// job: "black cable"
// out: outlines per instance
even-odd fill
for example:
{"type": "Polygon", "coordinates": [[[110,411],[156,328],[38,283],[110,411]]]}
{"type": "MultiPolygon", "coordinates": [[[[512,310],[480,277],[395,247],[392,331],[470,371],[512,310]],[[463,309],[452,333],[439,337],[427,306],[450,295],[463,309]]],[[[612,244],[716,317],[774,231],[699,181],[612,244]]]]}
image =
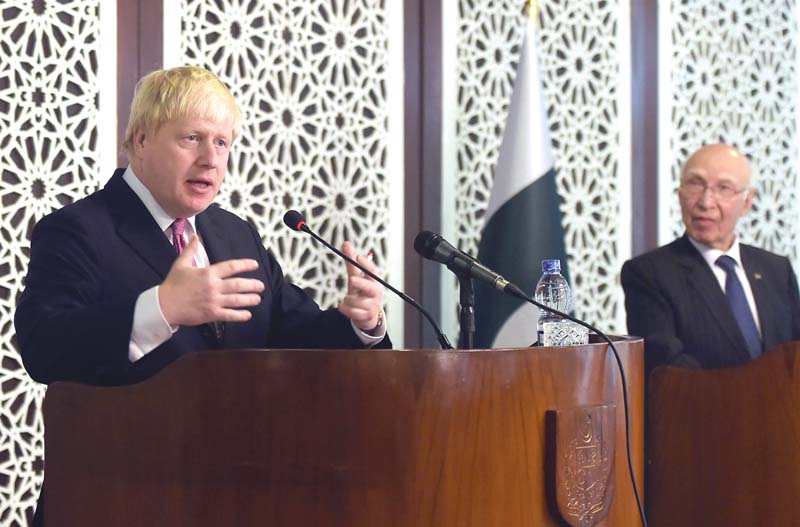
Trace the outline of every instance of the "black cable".
{"type": "Polygon", "coordinates": [[[610,338],[604,333],[593,326],[583,321],[572,316],[541,304],[532,298],[526,295],[521,289],[510,283],[505,287],[504,291],[512,295],[528,302],[544,310],[562,317],[580,325],[592,331],[604,339],[608,344],[613,352],[620,374],[623,393],[623,397],[625,420],[626,446],[627,458],[629,473],[639,512],[643,527],[647,527],[647,522],[643,504],[639,493],[638,486],[632,462],[630,422],[629,401],[628,396],[627,381],[620,355],[610,338]]]}

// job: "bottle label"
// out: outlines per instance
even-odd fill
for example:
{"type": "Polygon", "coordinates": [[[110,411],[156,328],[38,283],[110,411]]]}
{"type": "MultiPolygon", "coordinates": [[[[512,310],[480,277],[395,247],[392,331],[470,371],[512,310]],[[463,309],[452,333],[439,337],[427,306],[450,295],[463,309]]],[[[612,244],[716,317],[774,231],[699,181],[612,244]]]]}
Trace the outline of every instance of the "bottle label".
{"type": "Polygon", "coordinates": [[[588,329],[569,320],[557,320],[553,321],[546,321],[541,324],[541,328],[538,332],[540,345],[545,346],[558,346],[579,345],[588,344],[588,329]]]}

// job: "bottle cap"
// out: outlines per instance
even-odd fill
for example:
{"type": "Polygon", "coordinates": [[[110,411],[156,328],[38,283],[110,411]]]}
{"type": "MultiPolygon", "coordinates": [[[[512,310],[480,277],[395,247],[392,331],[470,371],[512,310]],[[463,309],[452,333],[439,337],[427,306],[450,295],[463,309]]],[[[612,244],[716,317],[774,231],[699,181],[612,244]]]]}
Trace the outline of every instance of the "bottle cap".
{"type": "Polygon", "coordinates": [[[542,261],[542,271],[545,273],[560,273],[561,270],[560,261],[559,259],[546,259],[542,261]]]}

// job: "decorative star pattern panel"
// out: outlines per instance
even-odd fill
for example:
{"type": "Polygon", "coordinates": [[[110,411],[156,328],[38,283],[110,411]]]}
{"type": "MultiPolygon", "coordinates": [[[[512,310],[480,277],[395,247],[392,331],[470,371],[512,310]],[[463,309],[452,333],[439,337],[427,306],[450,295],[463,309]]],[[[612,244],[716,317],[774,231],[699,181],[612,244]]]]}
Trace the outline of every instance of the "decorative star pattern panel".
{"type": "MultiPolygon", "coordinates": [[[[539,1],[539,48],[544,87],[548,97],[548,113],[557,171],[557,181],[577,316],[597,323],[610,331],[624,331],[624,310],[622,292],[617,279],[620,266],[629,255],[621,253],[619,240],[630,237],[630,226],[620,224],[620,207],[626,206],[619,197],[619,163],[629,163],[629,159],[619,159],[620,128],[630,126],[619,118],[617,85],[619,81],[619,51],[616,44],[619,8],[616,2],[577,2],[566,0],[539,1]]],[[[456,135],[457,175],[455,196],[456,238],[459,248],[475,254],[479,243],[515,76],[516,67],[526,26],[521,2],[510,0],[487,2],[480,0],[459,0],[457,48],[457,109],[456,135]]]]}
{"type": "Polygon", "coordinates": [[[26,527],[33,512],[43,474],[43,428],[40,409],[46,387],[32,382],[23,369],[16,346],[13,323],[16,299],[21,290],[29,255],[29,238],[33,225],[44,215],[91,192],[99,186],[100,178],[97,152],[98,92],[97,71],[99,40],[99,0],[65,1],[0,1],[0,178],[0,353],[0,525],[26,527]]]}
{"type": "Polygon", "coordinates": [[[313,242],[308,236],[290,233],[281,221],[285,210],[292,208],[305,212],[310,226],[337,246],[348,238],[359,251],[371,251],[379,268],[386,269],[389,216],[389,188],[387,180],[388,118],[387,90],[388,26],[384,1],[304,0],[182,0],[181,48],[186,62],[214,70],[231,88],[243,111],[243,132],[233,147],[229,171],[218,202],[257,225],[267,247],[275,253],[289,279],[307,289],[323,307],[337,304],[346,289],[346,272],[340,259],[313,242]]]}
{"type": "Polygon", "coordinates": [[[681,165],[695,149],[707,143],[724,142],[735,145],[754,160],[757,194],[751,213],[738,223],[742,241],[791,257],[796,268],[800,262],[798,235],[800,206],[798,202],[798,141],[797,2],[788,0],[775,3],[746,0],[734,2],[698,0],[691,2],[669,2],[667,16],[660,17],[669,25],[661,32],[670,40],[660,44],[670,50],[661,66],[662,96],[669,97],[669,109],[660,116],[661,128],[669,140],[660,152],[662,192],[660,220],[663,224],[661,242],[665,243],[682,234],[684,229],[675,190],[678,186],[681,165]]]}

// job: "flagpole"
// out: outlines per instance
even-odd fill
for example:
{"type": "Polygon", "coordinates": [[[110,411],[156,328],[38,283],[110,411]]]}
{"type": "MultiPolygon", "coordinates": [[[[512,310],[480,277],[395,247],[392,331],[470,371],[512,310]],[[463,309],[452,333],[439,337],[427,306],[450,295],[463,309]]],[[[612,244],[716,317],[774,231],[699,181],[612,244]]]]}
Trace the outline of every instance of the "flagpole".
{"type": "Polygon", "coordinates": [[[534,20],[538,18],[538,0],[527,0],[527,8],[528,16],[534,20]]]}

